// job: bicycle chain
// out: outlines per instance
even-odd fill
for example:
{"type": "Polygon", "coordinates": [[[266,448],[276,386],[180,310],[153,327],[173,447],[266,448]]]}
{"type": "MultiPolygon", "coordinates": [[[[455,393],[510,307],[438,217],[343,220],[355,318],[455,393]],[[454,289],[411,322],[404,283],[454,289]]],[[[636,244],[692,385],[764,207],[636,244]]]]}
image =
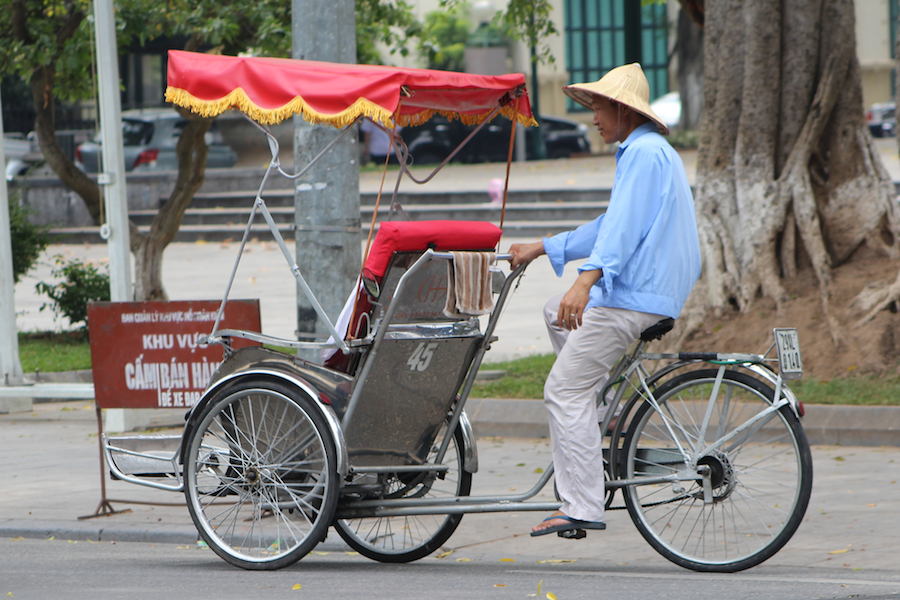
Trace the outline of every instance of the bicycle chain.
{"type": "MultiPolygon", "coordinates": [[[[653,503],[645,504],[640,505],[645,508],[649,507],[653,507],[680,501],[692,497],[685,493],[684,495],[667,500],[662,501],[653,503]]],[[[607,510],[627,510],[627,506],[612,506],[605,509],[607,510]]]]}

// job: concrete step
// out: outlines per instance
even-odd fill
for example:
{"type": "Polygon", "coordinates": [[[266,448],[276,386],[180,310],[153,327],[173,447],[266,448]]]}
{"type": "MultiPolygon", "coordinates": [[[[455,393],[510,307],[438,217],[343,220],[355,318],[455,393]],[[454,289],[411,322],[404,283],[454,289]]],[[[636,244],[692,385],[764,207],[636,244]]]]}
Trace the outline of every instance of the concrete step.
{"type": "MultiPolygon", "coordinates": [[[[239,224],[205,225],[182,225],[175,239],[176,242],[207,242],[238,241],[242,239],[247,223],[239,224]]],[[[561,220],[555,221],[532,220],[528,221],[506,221],[503,228],[505,236],[537,239],[573,229],[584,223],[584,220],[561,220]]],[[[100,236],[99,227],[52,228],[50,232],[61,243],[82,243],[99,244],[104,242],[100,236]]],[[[266,240],[272,239],[272,235],[264,221],[260,219],[251,226],[250,239],[266,240]]],[[[289,241],[294,239],[294,222],[277,223],[281,236],[289,241]]],[[[370,222],[366,221],[362,223],[362,232],[369,232],[370,222]]],[[[145,234],[149,233],[150,226],[139,226],[139,230],[145,234]]]]}
{"type": "MultiPolygon", "coordinates": [[[[507,204],[549,202],[608,202],[610,195],[610,189],[553,189],[549,190],[509,190],[507,204]]],[[[411,192],[405,191],[398,194],[398,199],[402,205],[450,204],[454,205],[467,204],[483,204],[491,201],[488,195],[485,191],[411,192]]],[[[204,209],[233,207],[249,209],[255,200],[257,192],[252,190],[230,191],[195,194],[189,208],[204,209]]],[[[263,198],[269,207],[294,206],[294,193],[292,189],[275,189],[264,191],[263,198]]],[[[361,206],[374,205],[378,194],[363,192],[360,196],[361,206]]],[[[381,201],[382,205],[389,203],[394,189],[386,185],[381,201]]],[[[161,205],[167,198],[163,197],[159,200],[161,205]]]]}
{"type": "MultiPolygon", "coordinates": [[[[607,210],[608,202],[560,202],[547,202],[509,203],[506,208],[505,221],[590,221],[607,210]]],[[[483,204],[404,204],[403,209],[412,220],[467,220],[500,222],[501,210],[499,205],[483,204]]],[[[227,226],[244,224],[250,219],[251,207],[246,206],[238,208],[217,207],[213,208],[189,208],[184,214],[182,226],[199,225],[223,225],[227,226]]],[[[266,205],[275,223],[293,223],[295,218],[294,206],[270,206],[267,200],[266,205]]],[[[143,210],[130,212],[129,217],[137,226],[150,226],[158,211],[143,210]]],[[[362,221],[371,222],[374,206],[361,206],[361,217],[362,221]]],[[[386,202],[379,210],[379,221],[387,217],[390,205],[386,202]]],[[[263,219],[258,212],[256,218],[263,219]]]]}

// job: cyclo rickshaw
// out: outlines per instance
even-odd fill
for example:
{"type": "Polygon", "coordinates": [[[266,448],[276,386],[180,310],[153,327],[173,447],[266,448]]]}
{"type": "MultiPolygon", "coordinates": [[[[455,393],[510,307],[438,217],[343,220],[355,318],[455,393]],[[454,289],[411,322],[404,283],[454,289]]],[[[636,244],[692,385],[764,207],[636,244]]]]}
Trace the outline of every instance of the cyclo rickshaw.
{"type": "MultiPolygon", "coordinates": [[[[281,339],[249,331],[218,329],[238,265],[236,261],[208,343],[223,345],[225,357],[200,400],[190,410],[181,436],[104,436],[104,452],[114,478],[183,494],[200,536],[222,559],[246,569],[278,569],[292,564],[313,550],[332,526],[351,547],[368,557],[383,562],[409,562],[426,556],[445,544],[466,513],[557,510],[561,503],[531,500],[552,480],[552,463],[528,492],[513,495],[469,496],[478,465],[475,431],[464,409],[501,313],[526,265],[505,275],[496,265],[501,227],[481,222],[385,220],[380,225],[355,290],[335,327],[318,304],[261,198],[268,178],[277,172],[289,177],[280,167],[277,142],[266,126],[299,112],[307,121],[344,128],[366,114],[392,133],[393,124],[416,125],[438,113],[482,126],[497,117],[534,125],[523,75],[485,76],[444,72],[273,59],[227,57],[172,51],[169,58],[167,99],[209,117],[237,107],[267,135],[273,156],[261,185],[238,254],[238,263],[257,213],[263,215],[292,272],[333,338],[324,344],[281,339]],[[322,365],[271,347],[331,349],[322,365]],[[435,277],[450,277],[451,302],[420,291],[435,277]],[[266,345],[232,349],[235,338],[266,345]],[[476,315],[489,311],[484,328],[476,315]]],[[[765,355],[713,353],[650,354],[644,346],[673,328],[669,318],[648,329],[619,364],[597,401],[612,403],[601,427],[610,440],[604,463],[608,509],[626,508],[642,536],[667,559],[693,570],[731,572],[752,567],[771,557],[792,537],[806,510],[812,484],[812,457],[799,419],[803,409],[784,382],[802,374],[798,340],[794,329],[775,329],[775,342],[765,355]],[[643,362],[651,360],[664,365],[651,374],[643,362]],[[615,491],[622,490],[625,506],[615,506],[615,491]]],[[[396,198],[400,178],[411,175],[403,142],[392,137],[401,165],[389,215],[403,215],[396,198]]],[[[578,539],[586,533],[574,528],[559,535],[578,539]]]]}

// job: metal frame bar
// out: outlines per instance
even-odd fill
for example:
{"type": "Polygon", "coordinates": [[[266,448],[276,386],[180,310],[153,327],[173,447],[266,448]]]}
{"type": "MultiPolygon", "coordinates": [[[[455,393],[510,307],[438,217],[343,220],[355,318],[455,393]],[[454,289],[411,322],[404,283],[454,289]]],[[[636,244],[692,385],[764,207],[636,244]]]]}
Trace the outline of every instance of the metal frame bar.
{"type": "MultiPolygon", "coordinates": [[[[301,344],[295,341],[266,336],[264,343],[300,348],[329,348],[336,347],[345,353],[349,352],[349,347],[330,320],[300,271],[264,201],[262,195],[273,168],[289,179],[295,179],[301,177],[345,135],[353,129],[348,126],[298,173],[292,175],[287,173],[281,168],[279,155],[280,147],[272,132],[244,115],[251,122],[266,134],[272,157],[262,180],[241,241],[238,254],[233,267],[211,332],[207,337],[207,343],[224,343],[225,333],[219,333],[218,329],[236,274],[244,249],[249,238],[257,210],[261,213],[287,262],[296,281],[315,310],[317,315],[325,324],[334,341],[322,343],[305,342],[301,344]]],[[[233,335],[241,330],[226,330],[233,335]]]]}
{"type": "Polygon", "coordinates": [[[101,438],[109,469],[116,478],[131,483],[166,491],[183,492],[184,488],[183,476],[178,467],[178,461],[180,454],[180,448],[174,452],[171,458],[166,458],[120,448],[110,444],[108,436],[104,433],[101,438]],[[172,468],[171,474],[175,477],[178,485],[170,485],[155,482],[146,478],[142,478],[127,474],[120,470],[112,456],[113,452],[135,456],[170,464],[172,468]]]}

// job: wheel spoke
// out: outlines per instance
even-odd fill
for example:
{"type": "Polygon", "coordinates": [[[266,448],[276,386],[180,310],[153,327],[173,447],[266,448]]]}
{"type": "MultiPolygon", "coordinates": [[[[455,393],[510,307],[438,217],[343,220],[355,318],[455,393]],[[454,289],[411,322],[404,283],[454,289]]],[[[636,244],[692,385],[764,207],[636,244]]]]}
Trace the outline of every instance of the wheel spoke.
{"type": "Polygon", "coordinates": [[[626,488],[626,505],[641,534],[662,554],[682,566],[703,571],[735,571],[759,564],[783,546],[795,531],[808,504],[812,472],[808,445],[799,423],[787,407],[779,409],[735,435],[725,450],[717,442],[772,406],[772,387],[741,372],[725,371],[716,390],[716,370],[711,369],[678,375],[656,389],[658,411],[649,403],[639,406],[629,425],[625,451],[625,477],[630,478],[653,477],[682,470],[685,465],[666,458],[666,454],[679,455],[678,444],[704,451],[694,459],[706,468],[713,483],[712,502],[708,504],[699,482],[682,482],[669,485],[636,485],[626,488]]]}
{"type": "Polygon", "coordinates": [[[325,534],[337,504],[337,478],[331,474],[334,469],[330,435],[312,400],[283,392],[274,383],[271,388],[248,384],[211,399],[188,441],[185,471],[185,492],[192,517],[203,538],[216,553],[231,563],[249,569],[275,569],[293,563],[311,550],[325,534]]]}
{"type": "MultiPolygon", "coordinates": [[[[418,515],[414,516],[357,518],[336,521],[336,529],[349,545],[367,557],[384,562],[408,562],[426,556],[441,546],[457,527],[462,515],[418,515]]],[[[421,476],[392,474],[380,478],[386,505],[394,498],[448,498],[468,495],[471,484],[471,475],[462,470],[462,436],[458,428],[449,445],[443,462],[450,468],[441,479],[434,474],[421,476]]],[[[437,434],[435,443],[426,457],[426,462],[435,462],[436,449],[446,432],[445,428],[437,434]]]]}

